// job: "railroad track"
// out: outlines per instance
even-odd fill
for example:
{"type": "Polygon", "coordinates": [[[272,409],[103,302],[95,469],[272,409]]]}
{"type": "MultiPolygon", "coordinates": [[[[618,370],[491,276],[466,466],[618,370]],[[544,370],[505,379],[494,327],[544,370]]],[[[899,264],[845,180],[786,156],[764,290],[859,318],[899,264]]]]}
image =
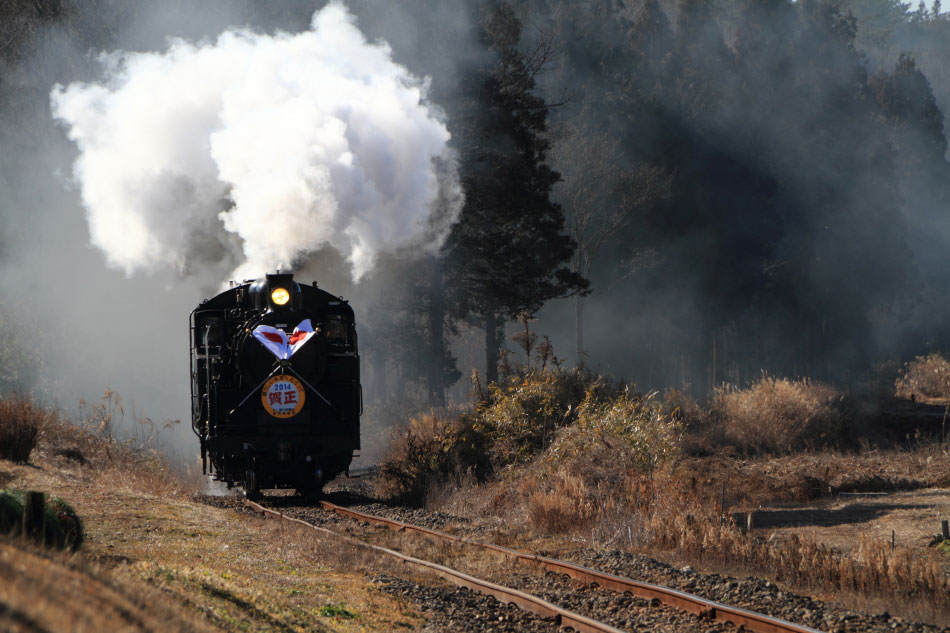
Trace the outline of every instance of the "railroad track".
{"type": "MultiPolygon", "coordinates": [[[[653,605],[663,604],[693,614],[703,621],[728,623],[742,630],[760,633],[820,633],[814,629],[766,615],[719,603],[663,586],[646,583],[602,572],[559,560],[526,553],[488,543],[481,543],[428,528],[345,508],[322,500],[319,505],[325,511],[357,521],[385,527],[395,531],[421,535],[459,547],[488,551],[527,566],[568,577],[577,583],[646,599],[653,605]]],[[[251,501],[245,501],[246,505],[261,514],[287,521],[358,544],[436,574],[450,582],[493,597],[505,604],[509,603],[582,633],[617,633],[622,630],[611,625],[577,613],[525,592],[477,578],[454,569],[360,540],[285,514],[251,501]]]]}

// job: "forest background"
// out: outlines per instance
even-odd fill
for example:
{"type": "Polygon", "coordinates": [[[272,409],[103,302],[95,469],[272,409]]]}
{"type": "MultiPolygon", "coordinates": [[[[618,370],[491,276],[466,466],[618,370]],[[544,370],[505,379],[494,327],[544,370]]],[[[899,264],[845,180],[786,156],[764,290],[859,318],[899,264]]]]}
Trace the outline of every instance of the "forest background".
{"type": "MultiPolygon", "coordinates": [[[[913,8],[894,0],[593,0],[586,2],[535,0],[390,3],[356,0],[346,3],[369,38],[387,40],[396,61],[430,80],[430,100],[444,110],[467,199],[460,218],[438,256],[422,258],[396,253],[356,286],[332,248],[318,254],[303,270],[351,301],[358,312],[366,394],[371,403],[428,406],[467,398],[471,369],[492,381],[525,320],[533,332],[550,337],[557,355],[646,389],[677,387],[701,396],[723,381],[741,385],[761,375],[806,376],[851,387],[916,355],[950,345],[950,296],[945,279],[950,227],[946,217],[950,182],[946,135],[950,110],[950,20],[938,2],[913,8]]],[[[149,3],[114,0],[9,0],[0,7],[0,389],[44,391],[58,398],[115,384],[157,417],[184,417],[187,398],[184,352],[155,342],[183,332],[187,312],[213,288],[181,279],[125,280],[89,255],[76,194],[58,185],[75,154],[48,114],[51,85],[95,76],[95,51],[160,49],[168,35],[205,39],[234,23],[262,30],[303,31],[318,3],[234,1],[149,3]],[[111,353],[100,341],[128,335],[140,321],[157,324],[148,343],[111,353]],[[121,354],[148,359],[121,373],[121,354]],[[69,234],[67,250],[42,241],[69,234]]]]}

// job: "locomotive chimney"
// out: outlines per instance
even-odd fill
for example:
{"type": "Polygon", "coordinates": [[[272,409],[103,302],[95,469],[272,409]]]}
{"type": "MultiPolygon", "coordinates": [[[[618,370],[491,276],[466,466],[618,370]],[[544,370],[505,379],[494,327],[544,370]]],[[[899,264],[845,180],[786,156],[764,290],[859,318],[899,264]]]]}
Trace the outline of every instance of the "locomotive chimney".
{"type": "Polygon", "coordinates": [[[282,273],[273,274],[267,274],[264,279],[259,279],[251,285],[250,292],[253,299],[255,309],[266,312],[297,309],[300,307],[301,298],[299,286],[294,282],[292,273],[282,273]]]}

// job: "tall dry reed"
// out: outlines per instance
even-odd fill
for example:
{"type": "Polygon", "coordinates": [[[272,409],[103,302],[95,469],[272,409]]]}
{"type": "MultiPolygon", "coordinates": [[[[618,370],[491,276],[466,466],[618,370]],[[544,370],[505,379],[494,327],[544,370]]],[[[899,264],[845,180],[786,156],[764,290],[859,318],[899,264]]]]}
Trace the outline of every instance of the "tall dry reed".
{"type": "Polygon", "coordinates": [[[912,361],[906,363],[895,382],[895,395],[900,398],[909,398],[922,396],[930,398],[950,398],[950,362],[942,354],[932,353],[926,356],[918,356],[912,361]]]}
{"type": "Polygon", "coordinates": [[[0,458],[20,462],[27,462],[33,450],[37,445],[44,430],[48,426],[53,415],[49,410],[37,406],[30,400],[24,397],[17,396],[0,399],[0,458]]]}
{"type": "Polygon", "coordinates": [[[710,401],[707,415],[716,432],[721,433],[725,442],[745,453],[786,453],[834,445],[840,441],[854,415],[851,400],[831,386],[807,379],[792,380],[764,376],[745,390],[727,386],[717,389],[710,401]]]}

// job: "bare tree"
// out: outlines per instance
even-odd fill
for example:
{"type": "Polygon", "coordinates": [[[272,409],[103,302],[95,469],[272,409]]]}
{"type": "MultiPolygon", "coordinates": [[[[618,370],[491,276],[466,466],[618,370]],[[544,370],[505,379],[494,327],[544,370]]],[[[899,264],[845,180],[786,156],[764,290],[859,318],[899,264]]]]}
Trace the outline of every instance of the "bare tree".
{"type": "MultiPolygon", "coordinates": [[[[621,140],[607,131],[572,125],[569,121],[560,128],[551,153],[551,161],[561,173],[563,179],[555,186],[555,194],[563,206],[568,232],[577,244],[571,263],[573,271],[588,279],[593,264],[604,245],[620,231],[635,221],[639,211],[669,194],[670,178],[659,168],[645,164],[631,164],[624,154],[621,140]]],[[[584,355],[583,319],[586,296],[579,294],[574,296],[576,324],[576,362],[581,365],[584,355]]],[[[629,259],[633,266],[621,272],[622,279],[643,267],[644,253],[634,252],[629,259]]],[[[583,111],[575,120],[590,120],[583,111]]],[[[648,249],[651,254],[647,259],[654,259],[656,254],[648,249]]]]}

